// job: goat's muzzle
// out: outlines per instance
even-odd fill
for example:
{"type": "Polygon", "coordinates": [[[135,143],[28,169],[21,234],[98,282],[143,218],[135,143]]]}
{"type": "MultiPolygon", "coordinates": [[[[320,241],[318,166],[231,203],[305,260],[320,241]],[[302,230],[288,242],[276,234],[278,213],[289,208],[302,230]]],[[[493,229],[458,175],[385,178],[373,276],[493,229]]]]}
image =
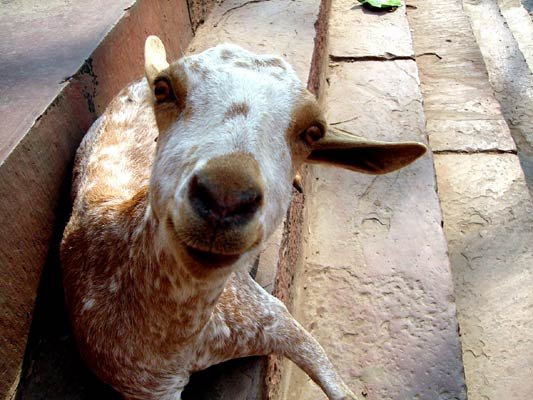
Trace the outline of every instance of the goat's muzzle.
{"type": "Polygon", "coordinates": [[[263,201],[262,189],[253,178],[246,174],[239,176],[231,176],[231,172],[224,169],[205,168],[193,176],[189,186],[189,201],[196,214],[215,227],[222,228],[243,225],[251,221],[261,206],[263,201]]]}
{"type": "Polygon", "coordinates": [[[248,153],[233,153],[212,159],[202,168],[194,173],[189,182],[185,201],[180,210],[180,222],[175,224],[176,235],[184,243],[188,256],[201,264],[228,264],[237,260],[239,256],[259,242],[262,238],[262,228],[257,218],[263,205],[264,184],[256,160],[248,153]]]}

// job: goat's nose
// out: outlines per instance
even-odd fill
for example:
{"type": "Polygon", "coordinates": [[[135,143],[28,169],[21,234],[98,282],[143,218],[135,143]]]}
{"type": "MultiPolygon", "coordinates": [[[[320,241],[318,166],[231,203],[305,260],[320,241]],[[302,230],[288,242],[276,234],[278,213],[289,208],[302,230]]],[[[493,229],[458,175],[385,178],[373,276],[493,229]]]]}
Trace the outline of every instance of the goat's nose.
{"type": "Polygon", "coordinates": [[[211,160],[204,168],[196,173],[191,179],[189,187],[189,201],[195,213],[203,219],[215,224],[224,224],[241,225],[251,220],[263,203],[263,191],[257,165],[254,159],[247,155],[240,154],[238,155],[226,156],[211,160]]]}

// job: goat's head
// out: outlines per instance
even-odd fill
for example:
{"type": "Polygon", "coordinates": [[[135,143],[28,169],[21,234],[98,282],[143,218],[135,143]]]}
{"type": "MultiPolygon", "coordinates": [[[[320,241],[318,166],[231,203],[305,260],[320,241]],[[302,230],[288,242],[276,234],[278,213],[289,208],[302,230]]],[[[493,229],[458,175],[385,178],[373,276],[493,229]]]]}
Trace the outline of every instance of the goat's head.
{"type": "Polygon", "coordinates": [[[425,146],[418,143],[383,143],[366,140],[328,127],[318,103],[302,84],[291,67],[279,57],[256,55],[234,45],[222,45],[180,60],[169,66],[163,45],[158,38],[152,36],[147,39],[145,50],[146,75],[152,92],[153,105],[159,133],[150,189],[152,209],[171,239],[179,258],[196,271],[217,269],[235,264],[237,260],[255,256],[281,220],[289,204],[293,179],[302,162],[323,162],[366,173],[385,173],[409,164],[425,152],[425,146]]]}

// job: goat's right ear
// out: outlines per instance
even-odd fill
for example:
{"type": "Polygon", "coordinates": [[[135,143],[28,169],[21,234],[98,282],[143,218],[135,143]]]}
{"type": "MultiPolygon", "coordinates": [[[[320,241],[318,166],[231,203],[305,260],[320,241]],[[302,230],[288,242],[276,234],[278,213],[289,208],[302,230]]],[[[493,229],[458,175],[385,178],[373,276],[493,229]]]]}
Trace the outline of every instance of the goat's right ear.
{"type": "Polygon", "coordinates": [[[383,174],[394,171],[411,163],[426,153],[427,148],[424,144],[416,142],[384,142],[367,139],[337,128],[330,127],[324,137],[316,141],[306,162],[334,165],[354,171],[370,174],[383,174]]]}
{"type": "Polygon", "coordinates": [[[167,61],[165,48],[161,40],[156,36],[152,36],[147,37],[145,44],[145,73],[148,80],[150,86],[153,86],[160,73],[169,67],[169,63],[167,61]]]}

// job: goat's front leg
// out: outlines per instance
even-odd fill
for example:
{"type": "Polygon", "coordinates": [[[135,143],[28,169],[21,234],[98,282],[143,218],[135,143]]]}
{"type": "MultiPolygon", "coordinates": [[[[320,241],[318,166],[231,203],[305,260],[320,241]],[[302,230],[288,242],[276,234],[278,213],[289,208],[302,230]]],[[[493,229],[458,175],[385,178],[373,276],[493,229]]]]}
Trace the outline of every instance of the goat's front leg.
{"type": "MultiPolygon", "coordinates": [[[[249,276],[236,274],[230,281],[222,296],[211,321],[211,325],[201,340],[212,356],[209,365],[231,359],[245,356],[275,354],[285,356],[295,363],[317,383],[331,400],[356,400],[357,398],[343,382],[320,345],[290,314],[282,302],[265,291],[254,281],[249,276]]],[[[198,365],[200,370],[208,365],[198,365]]]]}
{"type": "Polygon", "coordinates": [[[330,400],[357,400],[356,396],[344,383],[329,360],[325,352],[319,343],[294,319],[283,305],[281,304],[276,317],[277,321],[273,332],[271,332],[273,344],[272,352],[285,356],[299,366],[313,381],[319,385],[330,400]]]}

